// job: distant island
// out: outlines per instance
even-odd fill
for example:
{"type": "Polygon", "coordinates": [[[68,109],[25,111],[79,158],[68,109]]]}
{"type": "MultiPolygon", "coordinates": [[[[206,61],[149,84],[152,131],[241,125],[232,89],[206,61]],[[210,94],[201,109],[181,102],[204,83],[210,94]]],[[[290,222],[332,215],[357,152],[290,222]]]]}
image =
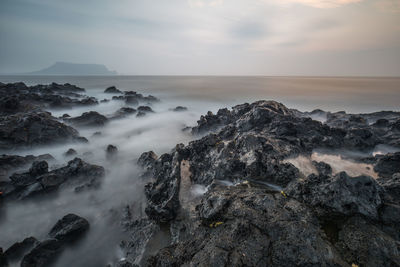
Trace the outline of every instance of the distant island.
{"type": "Polygon", "coordinates": [[[116,71],[112,71],[108,70],[106,66],[99,64],[81,64],[62,62],[57,62],[52,65],[48,67],[38,71],[31,72],[25,74],[34,75],[116,75],[117,73],[116,71]]]}

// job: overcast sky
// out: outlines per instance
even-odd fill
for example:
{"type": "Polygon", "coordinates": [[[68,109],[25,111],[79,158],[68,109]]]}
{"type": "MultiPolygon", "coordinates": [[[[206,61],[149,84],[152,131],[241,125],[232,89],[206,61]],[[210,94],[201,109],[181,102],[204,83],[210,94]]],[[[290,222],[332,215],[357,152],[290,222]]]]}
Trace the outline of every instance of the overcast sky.
{"type": "Polygon", "coordinates": [[[41,69],[59,61],[103,64],[121,74],[168,75],[350,75],[400,76],[400,0],[0,0],[0,73],[25,72],[41,69]]]}

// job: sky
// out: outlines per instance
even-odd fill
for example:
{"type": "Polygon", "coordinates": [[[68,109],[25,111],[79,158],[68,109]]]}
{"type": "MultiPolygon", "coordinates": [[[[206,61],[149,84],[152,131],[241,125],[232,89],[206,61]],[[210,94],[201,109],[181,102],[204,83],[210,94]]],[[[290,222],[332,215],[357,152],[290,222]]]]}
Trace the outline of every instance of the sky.
{"type": "Polygon", "coordinates": [[[258,75],[277,76],[281,75],[330,76],[400,76],[400,0],[84,0],[0,0],[0,73],[11,73],[35,71],[49,66],[57,61],[104,64],[110,69],[126,75],[258,75]]]}

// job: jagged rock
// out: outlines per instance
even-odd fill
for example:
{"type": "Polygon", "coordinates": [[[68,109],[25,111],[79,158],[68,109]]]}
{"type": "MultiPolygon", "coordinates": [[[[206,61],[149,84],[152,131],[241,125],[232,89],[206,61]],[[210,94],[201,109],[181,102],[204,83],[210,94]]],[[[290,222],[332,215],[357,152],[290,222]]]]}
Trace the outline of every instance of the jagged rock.
{"type": "Polygon", "coordinates": [[[68,162],[67,166],[56,169],[46,173],[34,172],[35,173],[28,172],[20,174],[16,173],[11,176],[10,175],[11,183],[0,184],[0,189],[5,191],[4,197],[11,197],[19,199],[24,199],[32,196],[54,191],[63,185],[67,186],[68,185],[79,187],[80,189],[88,187],[98,187],[100,183],[100,179],[104,176],[105,172],[103,167],[86,163],[78,158],[76,158],[68,162]]]}
{"type": "Polygon", "coordinates": [[[49,266],[51,263],[62,250],[62,243],[55,239],[49,239],[39,243],[37,246],[36,246],[27,254],[23,258],[21,262],[21,267],[36,267],[49,266]]]}
{"type": "Polygon", "coordinates": [[[62,85],[54,83],[49,85],[37,85],[29,87],[22,83],[16,83],[12,84],[6,84],[0,85],[0,113],[6,115],[16,114],[16,113],[36,112],[40,111],[42,107],[61,108],[70,108],[75,106],[90,105],[98,104],[97,100],[93,97],[89,97],[79,94],[85,91],[83,88],[80,88],[73,85],[67,84],[62,85]]]}
{"type": "Polygon", "coordinates": [[[44,161],[37,161],[33,162],[31,167],[29,170],[29,174],[33,176],[37,176],[42,175],[48,172],[48,164],[47,162],[43,160],[44,161]]]}
{"type": "Polygon", "coordinates": [[[6,255],[7,259],[12,260],[23,258],[21,257],[28,252],[35,246],[40,242],[35,238],[33,237],[27,237],[29,238],[25,238],[22,242],[18,242],[14,244],[6,250],[4,254],[6,255]]]}
{"type": "Polygon", "coordinates": [[[400,265],[400,251],[398,243],[390,236],[386,234],[373,225],[358,217],[355,217],[350,219],[340,227],[341,229],[337,235],[337,241],[334,245],[348,263],[353,263],[359,266],[396,266],[400,265]]]}
{"type": "Polygon", "coordinates": [[[256,188],[233,187],[233,188],[215,186],[207,192],[200,205],[196,207],[199,213],[198,218],[182,231],[188,232],[188,236],[176,243],[160,250],[157,254],[151,257],[146,261],[145,266],[183,266],[187,265],[202,266],[309,266],[315,265],[330,266],[339,266],[343,261],[333,248],[331,244],[324,239],[318,222],[309,208],[295,200],[286,198],[279,194],[271,194],[256,188]]]}
{"type": "Polygon", "coordinates": [[[137,162],[139,166],[144,167],[142,168],[153,167],[154,164],[158,157],[153,151],[150,151],[142,153],[137,162]]]}
{"type": "Polygon", "coordinates": [[[86,112],[84,113],[80,116],[68,119],[67,121],[71,123],[76,126],[83,126],[87,127],[92,126],[104,126],[108,121],[107,117],[104,116],[94,111],[89,111],[91,112],[86,112]]]}
{"type": "MultiPolygon", "coordinates": [[[[197,126],[192,128],[192,133],[205,136],[186,145],[178,145],[170,152],[157,157],[151,152],[143,153],[137,163],[144,168],[144,176],[152,179],[145,187],[145,195],[147,199],[146,216],[161,226],[166,224],[170,225],[171,244],[142,261],[143,266],[279,266],[346,266],[354,264],[377,266],[398,265],[398,254],[400,207],[400,176],[393,170],[388,170],[387,176],[376,180],[368,176],[351,177],[344,173],[336,173],[330,165],[323,162],[312,162],[317,174],[304,177],[294,165],[284,159],[301,155],[309,156],[316,149],[355,149],[369,152],[378,144],[394,145],[399,143],[399,135],[391,125],[399,119],[400,113],[392,112],[382,112],[355,115],[342,112],[333,113],[320,111],[309,114],[287,108],[282,104],[272,101],[259,101],[254,103],[235,106],[232,110],[222,109],[215,114],[211,113],[201,117],[197,126]],[[203,185],[207,193],[191,198],[191,188],[203,185]],[[321,122],[310,119],[311,115],[324,117],[321,122]],[[389,126],[383,126],[379,119],[387,119],[389,126]],[[363,223],[358,230],[349,225],[363,223]],[[350,249],[352,237],[356,239],[354,248],[350,249]],[[375,244],[366,244],[369,236],[375,244]]],[[[371,164],[379,161],[383,164],[383,156],[372,159],[371,164]]],[[[128,261],[135,262],[138,258],[132,257],[128,261]]]]}
{"type": "Polygon", "coordinates": [[[10,172],[13,172],[22,170],[32,163],[33,161],[38,160],[44,160],[51,161],[55,159],[49,154],[43,154],[45,155],[40,155],[36,157],[32,155],[23,156],[13,155],[1,155],[0,158],[0,181],[6,179],[4,178],[8,178],[10,172]]]}
{"type": "Polygon", "coordinates": [[[123,92],[119,90],[114,86],[112,86],[107,88],[106,88],[104,92],[105,93],[121,94],[123,92]]]}
{"type": "Polygon", "coordinates": [[[400,173],[396,173],[394,174],[393,174],[392,178],[387,179],[387,178],[382,179],[378,179],[378,181],[383,188],[384,188],[386,193],[384,196],[387,200],[387,201],[396,203],[400,204],[400,173]]]}
{"type": "Polygon", "coordinates": [[[49,236],[58,240],[62,242],[73,241],[79,239],[89,228],[89,222],[85,219],[81,217],[74,214],[68,214],[58,221],[49,232],[49,236]]]}
{"type": "Polygon", "coordinates": [[[400,152],[396,152],[398,153],[391,153],[379,158],[375,166],[374,165],[374,169],[381,177],[388,178],[392,177],[392,175],[396,173],[400,173],[400,152]]]}
{"type": "Polygon", "coordinates": [[[119,245],[126,256],[126,260],[131,263],[136,264],[140,264],[143,256],[143,252],[147,247],[150,240],[160,231],[160,227],[155,223],[149,220],[144,219],[140,220],[135,220],[126,225],[125,226],[126,235],[119,245]]]}
{"type": "Polygon", "coordinates": [[[304,179],[298,180],[291,183],[288,187],[286,193],[290,196],[296,199],[314,207],[319,217],[328,218],[330,217],[351,216],[359,214],[372,219],[378,219],[378,210],[383,203],[380,195],[383,191],[380,185],[372,178],[368,176],[350,177],[344,171],[336,175],[328,177],[324,175],[318,176],[313,174],[304,179]]]}
{"type": "Polygon", "coordinates": [[[57,121],[57,120],[48,113],[45,112],[41,113],[37,113],[19,114],[7,116],[0,116],[0,149],[13,149],[25,146],[34,146],[51,144],[59,142],[77,141],[80,142],[88,141],[84,138],[80,137],[77,131],[73,128],[57,121]]]}

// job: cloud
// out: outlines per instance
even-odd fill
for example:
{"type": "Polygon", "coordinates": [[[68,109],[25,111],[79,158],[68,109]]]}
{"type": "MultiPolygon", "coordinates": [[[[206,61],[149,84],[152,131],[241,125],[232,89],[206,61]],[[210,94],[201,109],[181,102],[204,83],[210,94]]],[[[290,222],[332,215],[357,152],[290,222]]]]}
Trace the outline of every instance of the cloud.
{"type": "Polygon", "coordinates": [[[334,8],[354,3],[362,2],[364,0],[278,0],[277,3],[286,5],[289,4],[297,3],[316,8],[334,8]]]}
{"type": "Polygon", "coordinates": [[[377,7],[381,10],[385,12],[394,13],[400,13],[400,0],[381,0],[376,2],[377,7]]]}
{"type": "Polygon", "coordinates": [[[192,7],[202,7],[213,6],[217,6],[223,4],[223,0],[188,0],[189,5],[192,7]]]}

